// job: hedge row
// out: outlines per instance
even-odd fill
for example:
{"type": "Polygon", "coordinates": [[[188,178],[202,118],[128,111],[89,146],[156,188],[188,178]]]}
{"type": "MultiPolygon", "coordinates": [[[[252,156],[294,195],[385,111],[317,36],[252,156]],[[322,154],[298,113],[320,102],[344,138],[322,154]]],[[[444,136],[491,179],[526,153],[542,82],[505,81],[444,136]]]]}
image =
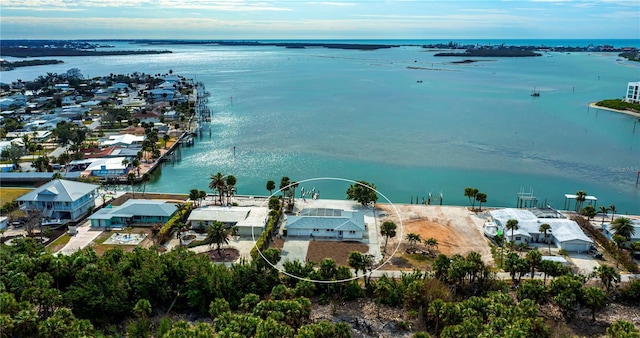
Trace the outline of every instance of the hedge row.
{"type": "Polygon", "coordinates": [[[270,216],[265,229],[256,241],[256,244],[250,253],[253,260],[259,259],[260,255],[257,250],[263,251],[268,249],[272,239],[274,231],[282,214],[282,205],[280,204],[276,210],[271,210],[276,212],[270,212],[270,216]]]}
{"type": "Polygon", "coordinates": [[[588,220],[583,217],[579,216],[575,216],[571,218],[578,223],[582,229],[586,231],[595,239],[597,243],[601,244],[608,253],[617,258],[620,263],[626,269],[631,272],[636,273],[638,269],[637,265],[632,259],[629,255],[618,255],[618,249],[614,242],[610,241],[602,232],[594,228],[588,220]]]}
{"type": "Polygon", "coordinates": [[[165,223],[163,227],[160,230],[158,234],[158,242],[163,245],[170,236],[175,224],[178,222],[182,222],[186,217],[191,209],[192,202],[185,203],[186,208],[181,211],[175,213],[169,221],[165,223]]]}

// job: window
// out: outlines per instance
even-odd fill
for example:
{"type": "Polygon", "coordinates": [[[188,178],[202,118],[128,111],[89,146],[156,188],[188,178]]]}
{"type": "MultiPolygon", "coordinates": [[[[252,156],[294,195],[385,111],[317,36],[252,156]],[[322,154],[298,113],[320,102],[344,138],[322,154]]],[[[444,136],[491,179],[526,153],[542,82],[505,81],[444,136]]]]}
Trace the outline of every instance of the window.
{"type": "Polygon", "coordinates": [[[354,234],[357,232],[355,231],[349,231],[350,234],[354,234]]]}
{"type": "Polygon", "coordinates": [[[517,241],[521,240],[521,237],[515,237],[516,242],[517,241]]]}
{"type": "Polygon", "coordinates": [[[315,228],[314,230],[313,228],[313,232],[319,232],[319,229],[315,228]]]}

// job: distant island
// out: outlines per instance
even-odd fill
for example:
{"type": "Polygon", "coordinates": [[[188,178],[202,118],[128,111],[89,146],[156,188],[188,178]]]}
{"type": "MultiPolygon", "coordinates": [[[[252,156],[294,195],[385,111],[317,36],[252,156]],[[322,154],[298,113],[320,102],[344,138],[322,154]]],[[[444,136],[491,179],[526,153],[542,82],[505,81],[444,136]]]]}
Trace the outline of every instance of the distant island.
{"type": "Polygon", "coordinates": [[[532,52],[534,51],[512,48],[499,48],[495,49],[467,49],[464,53],[456,52],[449,52],[437,53],[433,56],[446,57],[452,57],[450,56],[459,57],[533,57],[540,56],[543,54],[532,52]]]}
{"type": "Polygon", "coordinates": [[[270,42],[248,41],[236,41],[214,40],[191,41],[179,40],[136,40],[133,42],[154,45],[163,44],[178,45],[200,45],[204,44],[209,45],[234,46],[275,46],[293,49],[316,48],[343,49],[366,50],[373,50],[399,47],[399,45],[381,44],[342,43],[305,42],[270,42]]]}
{"type": "Polygon", "coordinates": [[[65,56],[96,56],[119,55],[154,54],[173,53],[168,50],[97,50],[104,48],[110,48],[113,46],[108,46],[89,43],[85,41],[67,40],[2,40],[0,43],[0,56],[21,57],[21,58],[32,57],[65,56]]]}
{"type": "Polygon", "coordinates": [[[35,66],[44,65],[59,64],[64,62],[60,60],[44,60],[37,59],[33,60],[18,61],[12,62],[4,60],[0,60],[0,71],[9,71],[19,67],[35,66]]]}

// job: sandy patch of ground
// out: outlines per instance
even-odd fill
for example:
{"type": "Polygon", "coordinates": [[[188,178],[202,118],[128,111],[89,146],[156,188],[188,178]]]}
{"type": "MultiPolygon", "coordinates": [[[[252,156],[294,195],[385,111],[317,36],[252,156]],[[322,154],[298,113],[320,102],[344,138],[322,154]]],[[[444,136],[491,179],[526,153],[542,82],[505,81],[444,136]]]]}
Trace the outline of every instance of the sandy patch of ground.
{"type": "Polygon", "coordinates": [[[348,266],[348,256],[353,251],[358,251],[365,254],[369,249],[367,245],[362,243],[330,241],[310,241],[307,252],[307,259],[317,263],[321,261],[325,258],[331,258],[335,260],[338,265],[348,266]]]}
{"type": "MultiPolygon", "coordinates": [[[[409,244],[406,240],[407,233],[415,233],[420,235],[422,241],[428,238],[434,238],[439,242],[438,251],[449,256],[456,254],[465,255],[473,251],[480,253],[485,263],[493,264],[493,260],[488,243],[482,232],[482,226],[485,220],[463,207],[447,206],[401,205],[395,205],[402,218],[403,228],[398,230],[395,238],[389,239],[387,251],[391,253],[401,240],[398,254],[404,253],[409,244]]],[[[376,206],[385,211],[386,215],[382,218],[381,222],[394,221],[399,227],[400,223],[394,209],[390,205],[380,204],[376,206]]],[[[426,249],[426,245],[422,243],[416,246],[422,249],[426,249]]],[[[381,237],[381,242],[385,241],[381,237]]]]}

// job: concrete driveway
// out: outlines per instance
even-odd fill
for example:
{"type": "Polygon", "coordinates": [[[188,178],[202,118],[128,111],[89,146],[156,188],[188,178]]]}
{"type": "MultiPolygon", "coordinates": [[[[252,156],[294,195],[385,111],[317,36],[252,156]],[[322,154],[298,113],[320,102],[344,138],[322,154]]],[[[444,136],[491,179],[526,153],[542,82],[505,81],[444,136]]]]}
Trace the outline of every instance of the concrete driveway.
{"type": "Polygon", "coordinates": [[[89,219],[87,221],[77,227],[77,234],[70,238],[70,239],[66,246],[59,250],[58,253],[66,255],[70,255],[77,251],[81,250],[87,246],[97,238],[103,231],[99,230],[95,230],[91,228],[89,219]]]}
{"type": "Polygon", "coordinates": [[[589,255],[584,254],[570,253],[569,257],[573,264],[577,266],[579,270],[578,273],[582,274],[587,275],[592,272],[594,268],[598,268],[600,265],[598,261],[589,255]]]}
{"type": "Polygon", "coordinates": [[[309,243],[309,239],[303,240],[287,239],[284,243],[281,255],[281,259],[276,266],[281,269],[283,268],[283,263],[287,261],[293,261],[298,260],[303,263],[307,260],[306,259],[309,243]]]}

